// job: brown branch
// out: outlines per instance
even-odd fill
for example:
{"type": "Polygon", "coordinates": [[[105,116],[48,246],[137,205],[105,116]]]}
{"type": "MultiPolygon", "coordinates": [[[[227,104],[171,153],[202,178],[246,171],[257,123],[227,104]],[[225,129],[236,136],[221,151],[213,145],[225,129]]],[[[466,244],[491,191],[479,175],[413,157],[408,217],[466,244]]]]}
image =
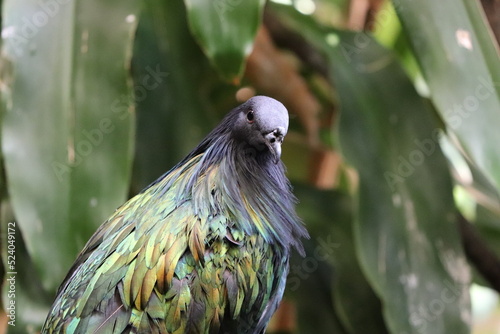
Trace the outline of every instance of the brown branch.
{"type": "Polygon", "coordinates": [[[483,7],[484,11],[497,42],[500,44],[500,0],[480,0],[483,7]]]}
{"type": "Polygon", "coordinates": [[[319,52],[299,34],[283,25],[270,10],[266,10],[264,14],[264,24],[276,45],[283,48],[291,50],[299,59],[312,69],[322,75],[323,77],[328,78],[328,65],[324,56],[319,52]]]}
{"type": "Polygon", "coordinates": [[[475,226],[469,222],[460,213],[458,220],[459,228],[465,253],[468,259],[474,266],[485,280],[489,283],[492,288],[499,292],[500,292],[500,260],[494,252],[488,246],[481,237],[475,226]]]}

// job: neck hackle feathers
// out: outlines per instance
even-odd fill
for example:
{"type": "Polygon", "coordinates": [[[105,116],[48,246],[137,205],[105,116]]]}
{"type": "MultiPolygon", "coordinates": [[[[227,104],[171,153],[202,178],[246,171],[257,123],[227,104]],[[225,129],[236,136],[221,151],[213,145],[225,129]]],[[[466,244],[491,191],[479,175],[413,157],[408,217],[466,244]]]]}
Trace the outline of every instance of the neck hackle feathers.
{"type": "MultiPolygon", "coordinates": [[[[257,231],[269,242],[276,242],[286,247],[293,246],[303,255],[303,250],[299,239],[308,235],[294,211],[296,200],[291,191],[291,187],[285,175],[285,168],[280,159],[281,145],[288,129],[288,111],[279,101],[263,96],[256,96],[231,111],[213,131],[184,159],[173,170],[185,168],[194,157],[197,163],[186,184],[186,191],[192,190],[194,202],[203,202],[212,196],[221,198],[228,209],[235,215],[235,219],[247,234],[257,231]],[[202,177],[210,171],[212,178],[202,177]]],[[[211,208],[216,211],[220,208],[211,208]]]]}

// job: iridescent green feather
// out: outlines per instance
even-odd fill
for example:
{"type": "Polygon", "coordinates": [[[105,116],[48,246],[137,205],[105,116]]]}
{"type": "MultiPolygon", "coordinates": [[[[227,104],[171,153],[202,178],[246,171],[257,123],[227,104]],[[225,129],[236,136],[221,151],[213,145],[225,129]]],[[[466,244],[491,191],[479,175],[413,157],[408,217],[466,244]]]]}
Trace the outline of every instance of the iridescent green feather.
{"type": "MultiPolygon", "coordinates": [[[[191,316],[203,322],[200,328],[207,334],[212,327],[221,327],[221,319],[227,315],[235,321],[246,311],[262,312],[276,286],[277,279],[265,274],[275,272],[271,247],[258,235],[249,236],[228,217],[235,215],[228,212],[218,212],[213,201],[206,207],[193,210],[193,199],[166,191],[165,187],[179,190],[188,185],[184,179],[195,169],[189,167],[181,171],[174,171],[171,175],[132,199],[119,209],[115,213],[92,238],[80,256],[84,261],[77,260],[73,274],[81,279],[68,281],[59,293],[59,300],[64,304],[55,305],[44,328],[44,333],[61,333],[67,326],[66,333],[86,333],[92,328],[109,333],[116,327],[136,328],[139,332],[153,330],[163,333],[183,333],[190,319],[190,306],[195,298],[204,305],[204,316],[191,316]],[[122,315],[129,318],[109,319],[103,324],[98,323],[106,318],[94,316],[105,306],[129,310],[122,315]],[[115,291],[120,300],[113,306],[115,291]],[[88,249],[93,250],[89,256],[84,252],[88,249]],[[174,205],[173,197],[181,201],[174,205]],[[177,182],[173,176],[182,177],[177,182]],[[53,328],[56,318],[61,318],[53,328]],[[200,217],[200,212],[204,212],[206,216],[200,217]]],[[[199,183],[198,196],[203,196],[218,188],[217,184],[206,185],[199,183]]],[[[218,173],[215,165],[210,175],[218,173]]],[[[203,179],[216,180],[212,177],[203,179]]],[[[255,213],[249,216],[256,218],[255,213]]]]}
{"type": "MultiPolygon", "coordinates": [[[[294,199],[284,174],[284,166],[274,161],[265,151],[261,157],[239,146],[230,135],[234,121],[241,111],[236,108],[187,158],[141,193],[120,207],[95,233],[80,254],[61,286],[41,333],[69,333],[73,334],[100,333],[147,333],[170,334],[262,333],[282,297],[288,268],[288,258],[291,247],[301,248],[298,238],[308,235],[293,211],[294,199]]],[[[269,121],[281,121],[280,116],[269,121]]]]}

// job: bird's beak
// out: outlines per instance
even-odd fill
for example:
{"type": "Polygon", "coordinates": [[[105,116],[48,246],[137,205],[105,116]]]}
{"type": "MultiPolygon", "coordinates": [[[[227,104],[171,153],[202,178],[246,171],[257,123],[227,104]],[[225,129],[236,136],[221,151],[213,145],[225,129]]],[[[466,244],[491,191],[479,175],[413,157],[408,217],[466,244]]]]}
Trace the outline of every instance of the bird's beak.
{"type": "Polygon", "coordinates": [[[284,136],[284,132],[283,130],[278,128],[269,133],[265,135],[264,134],[265,142],[265,143],[271,153],[273,157],[274,162],[276,165],[279,161],[281,156],[281,145],[283,141],[284,136]]]}

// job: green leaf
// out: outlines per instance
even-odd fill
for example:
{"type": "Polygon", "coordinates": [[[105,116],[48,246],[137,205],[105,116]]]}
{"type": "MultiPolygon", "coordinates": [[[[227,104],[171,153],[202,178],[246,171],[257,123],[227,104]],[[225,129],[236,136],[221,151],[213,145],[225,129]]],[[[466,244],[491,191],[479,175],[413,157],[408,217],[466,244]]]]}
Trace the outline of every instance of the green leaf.
{"type": "Polygon", "coordinates": [[[297,211],[299,215],[306,223],[311,239],[304,242],[306,257],[293,257],[288,282],[289,291],[296,292],[298,302],[299,326],[302,333],[372,333],[387,333],[382,316],[380,301],[371,288],[363,274],[358,262],[355,247],[353,229],[353,199],[341,192],[321,190],[299,184],[294,184],[294,192],[299,200],[297,211]]]}
{"type": "Polygon", "coordinates": [[[133,71],[135,86],[143,87],[141,97],[137,96],[137,121],[136,158],[134,166],[133,191],[137,192],[171,168],[196,146],[207,133],[215,126],[222,115],[235,105],[234,96],[235,88],[222,82],[191,35],[187,24],[185,7],[182,1],[168,1],[156,0],[148,2],[141,15],[134,47],[133,71]],[[151,69],[157,69],[165,74],[162,81],[146,90],[144,83],[149,80],[151,69]],[[229,104],[224,102],[229,99],[229,104]]]}
{"type": "Polygon", "coordinates": [[[164,79],[149,89],[144,89],[143,98],[137,99],[137,120],[136,159],[134,167],[134,191],[138,191],[153,181],[173,166],[200,141],[206,131],[205,127],[210,128],[212,123],[204,112],[200,94],[199,85],[204,73],[203,67],[206,59],[188,31],[184,7],[181,1],[157,1],[148,2],[141,15],[134,47],[133,69],[134,81],[139,86],[148,79],[150,69],[157,68],[164,74],[164,79]]]}
{"type": "Polygon", "coordinates": [[[128,75],[131,50],[139,4],[135,1],[58,1],[40,2],[32,0],[6,0],[4,4],[3,20],[4,56],[12,64],[13,74],[3,98],[8,106],[2,125],[2,144],[9,190],[15,215],[29,254],[40,276],[43,287],[52,293],[59,284],[89,236],[126,198],[131,167],[134,119],[128,75]]]}
{"type": "Polygon", "coordinates": [[[357,169],[360,176],[357,225],[357,245],[365,272],[383,301],[386,321],[392,333],[468,333],[470,320],[468,289],[470,274],[462,250],[455,223],[455,211],[452,193],[452,185],[447,163],[438,145],[438,124],[433,117],[432,111],[418,95],[411,83],[391,54],[370,40],[370,48],[362,49],[346,58],[341,54],[342,45],[355,45],[355,34],[343,35],[338,51],[334,76],[341,102],[342,112],[340,127],[340,138],[344,154],[357,169]]]}
{"type": "Polygon", "coordinates": [[[223,78],[232,82],[238,81],[243,73],[246,58],[252,50],[254,38],[261,21],[262,12],[265,0],[217,0],[213,1],[197,0],[185,0],[189,25],[192,33],[197,40],[206,55],[223,78]]]}
{"type": "Polygon", "coordinates": [[[500,140],[500,131],[485,131],[485,129],[500,127],[500,60],[497,47],[484,15],[479,1],[457,1],[447,0],[438,2],[430,0],[416,2],[409,0],[394,0],[393,2],[429,86],[432,100],[450,130],[456,135],[468,156],[472,159],[496,187],[500,190],[500,152],[497,144],[500,140]]]}
{"type": "Polygon", "coordinates": [[[343,153],[359,172],[359,183],[356,219],[356,247],[364,273],[382,301],[386,323],[391,333],[468,333],[471,318],[468,292],[470,276],[455,224],[456,217],[452,193],[452,185],[447,163],[438,145],[439,127],[430,108],[417,93],[393,55],[377,44],[371,36],[365,33],[342,32],[319,26],[312,21],[307,24],[297,14],[282,16],[283,22],[293,28],[328,57],[341,106],[340,137],[343,153]]]}

